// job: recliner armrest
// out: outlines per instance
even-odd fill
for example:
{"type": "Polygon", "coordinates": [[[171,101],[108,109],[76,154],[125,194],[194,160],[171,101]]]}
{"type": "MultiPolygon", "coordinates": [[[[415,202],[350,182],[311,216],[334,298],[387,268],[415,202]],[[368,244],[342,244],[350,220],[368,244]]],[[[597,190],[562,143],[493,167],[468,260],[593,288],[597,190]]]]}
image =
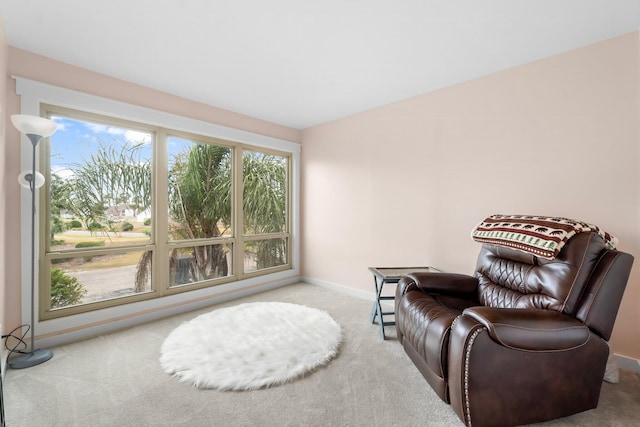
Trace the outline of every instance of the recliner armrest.
{"type": "Polygon", "coordinates": [[[475,293],[478,285],[478,281],[475,277],[463,274],[443,273],[415,272],[405,276],[413,281],[418,288],[426,292],[433,293],[445,293],[468,294],[475,293]]]}
{"type": "Polygon", "coordinates": [[[528,351],[563,351],[584,345],[589,338],[590,332],[588,327],[576,319],[555,311],[539,309],[504,309],[480,306],[464,309],[463,315],[469,316],[486,327],[491,338],[500,344],[510,348],[528,351]]]}

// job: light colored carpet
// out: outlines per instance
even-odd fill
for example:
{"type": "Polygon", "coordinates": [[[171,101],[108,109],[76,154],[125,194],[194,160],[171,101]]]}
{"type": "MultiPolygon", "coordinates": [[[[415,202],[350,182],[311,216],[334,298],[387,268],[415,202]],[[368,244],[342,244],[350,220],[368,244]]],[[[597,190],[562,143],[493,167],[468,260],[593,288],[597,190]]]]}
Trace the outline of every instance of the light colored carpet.
{"type": "MultiPolygon", "coordinates": [[[[56,348],[54,358],[42,365],[22,370],[9,370],[6,375],[5,406],[8,425],[12,427],[53,426],[405,426],[458,426],[462,425],[449,406],[438,398],[412,364],[396,340],[393,328],[387,328],[388,340],[380,340],[378,326],[369,323],[372,302],[308,284],[297,284],[216,306],[220,307],[258,301],[280,301],[306,305],[327,311],[342,326],[343,340],[339,354],[326,366],[298,380],[281,386],[253,391],[229,392],[196,389],[191,385],[179,382],[163,372],[158,359],[162,342],[171,331],[183,322],[214,308],[196,311],[116,333],[56,348]]],[[[640,412],[640,374],[621,369],[620,384],[604,384],[600,404],[597,409],[545,424],[551,426],[636,426],[640,412]]]]}
{"type": "Polygon", "coordinates": [[[165,372],[172,374],[180,381],[192,384],[200,389],[211,388],[222,390],[254,390],[263,387],[282,384],[300,377],[312,370],[329,362],[337,353],[341,338],[341,329],[338,323],[325,311],[296,304],[281,302],[252,302],[221,308],[198,316],[182,324],[172,331],[161,346],[160,364],[165,372]]]}

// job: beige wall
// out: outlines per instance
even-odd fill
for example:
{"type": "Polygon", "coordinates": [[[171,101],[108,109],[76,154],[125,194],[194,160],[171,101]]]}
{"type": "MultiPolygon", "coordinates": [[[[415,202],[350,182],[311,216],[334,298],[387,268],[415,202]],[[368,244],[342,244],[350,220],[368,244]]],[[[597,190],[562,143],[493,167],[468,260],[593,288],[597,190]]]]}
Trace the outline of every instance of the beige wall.
{"type": "MultiPolygon", "coordinates": [[[[302,275],[313,280],[372,292],[374,283],[367,266],[431,265],[450,272],[472,273],[479,247],[469,237],[471,229],[486,216],[496,213],[567,216],[594,223],[620,238],[620,249],[640,256],[638,119],[639,35],[634,33],[599,43],[303,131],[302,275]]],[[[640,261],[639,257],[627,289],[612,340],[615,352],[640,360],[640,261]]]]}
{"type": "MultiPolygon", "coordinates": [[[[6,230],[8,226],[7,221],[6,209],[7,205],[7,188],[9,181],[5,172],[7,163],[5,133],[5,125],[8,121],[8,117],[6,113],[6,84],[4,79],[0,79],[0,309],[5,312],[5,293],[7,278],[7,266],[6,257],[8,245],[7,246],[6,230]]],[[[7,46],[5,36],[4,24],[0,16],[0,73],[6,73],[7,67],[7,46]]],[[[0,321],[3,325],[2,334],[8,331],[4,317],[0,315],[0,321]]]]}
{"type": "MultiPolygon", "coordinates": [[[[6,96],[1,96],[1,100],[6,100],[6,111],[3,110],[2,118],[8,122],[8,115],[19,112],[19,98],[15,92],[15,81],[11,76],[18,76],[128,103],[249,132],[294,142],[300,142],[301,135],[300,131],[206,105],[197,102],[174,96],[76,67],[9,46],[8,51],[8,64],[0,58],[0,68],[5,71],[6,78],[1,85],[6,87],[6,96]]],[[[14,266],[20,266],[20,228],[15,225],[20,223],[19,200],[19,187],[16,180],[19,173],[19,133],[11,126],[7,126],[6,144],[2,144],[0,150],[7,158],[0,178],[3,186],[2,214],[5,230],[0,224],[0,233],[5,232],[2,261],[13,268],[0,270],[4,274],[3,281],[6,285],[5,292],[0,292],[0,298],[4,297],[3,323],[8,327],[13,328],[21,323],[20,303],[20,270],[14,266]]]]}

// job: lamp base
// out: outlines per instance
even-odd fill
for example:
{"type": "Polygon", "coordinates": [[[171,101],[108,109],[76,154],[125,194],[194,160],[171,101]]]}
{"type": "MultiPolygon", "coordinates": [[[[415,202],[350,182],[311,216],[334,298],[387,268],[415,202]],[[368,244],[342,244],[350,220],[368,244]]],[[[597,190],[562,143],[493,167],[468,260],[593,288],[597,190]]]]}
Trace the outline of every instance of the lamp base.
{"type": "Polygon", "coordinates": [[[53,351],[46,349],[39,349],[27,354],[21,355],[15,358],[8,363],[8,366],[13,369],[19,369],[31,367],[42,363],[47,361],[53,357],[53,351]]]}

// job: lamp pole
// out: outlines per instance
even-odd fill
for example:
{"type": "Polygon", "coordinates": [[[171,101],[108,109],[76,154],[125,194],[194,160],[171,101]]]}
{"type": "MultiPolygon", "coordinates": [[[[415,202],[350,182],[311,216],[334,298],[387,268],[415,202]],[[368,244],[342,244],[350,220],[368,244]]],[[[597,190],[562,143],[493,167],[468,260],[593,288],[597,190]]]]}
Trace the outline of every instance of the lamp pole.
{"type": "Polygon", "coordinates": [[[27,184],[31,192],[31,267],[30,271],[31,279],[30,283],[31,289],[30,302],[31,306],[30,343],[30,352],[21,354],[8,362],[8,366],[14,369],[19,369],[26,368],[37,365],[46,361],[53,357],[53,351],[46,349],[35,349],[35,240],[35,219],[36,215],[35,196],[35,190],[44,183],[44,179],[38,180],[38,175],[36,171],[36,149],[37,145],[42,138],[51,135],[56,130],[57,126],[53,121],[36,116],[16,115],[12,115],[11,119],[15,127],[29,139],[32,145],[32,167],[30,173],[22,173],[19,178],[21,185],[27,184]]]}

